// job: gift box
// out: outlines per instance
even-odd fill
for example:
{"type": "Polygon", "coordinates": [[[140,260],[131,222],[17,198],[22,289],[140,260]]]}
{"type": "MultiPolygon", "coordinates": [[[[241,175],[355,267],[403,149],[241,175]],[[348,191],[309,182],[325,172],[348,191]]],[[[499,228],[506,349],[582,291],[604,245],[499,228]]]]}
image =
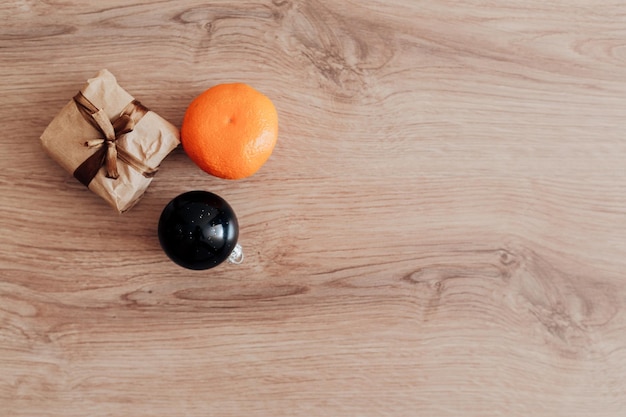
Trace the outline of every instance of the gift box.
{"type": "Polygon", "coordinates": [[[180,143],[178,128],[144,106],[120,86],[114,76],[107,70],[102,70],[84,86],[50,123],[41,136],[41,143],[46,152],[69,173],[121,213],[129,209],[138,202],[150,184],[161,162],[180,143]]]}

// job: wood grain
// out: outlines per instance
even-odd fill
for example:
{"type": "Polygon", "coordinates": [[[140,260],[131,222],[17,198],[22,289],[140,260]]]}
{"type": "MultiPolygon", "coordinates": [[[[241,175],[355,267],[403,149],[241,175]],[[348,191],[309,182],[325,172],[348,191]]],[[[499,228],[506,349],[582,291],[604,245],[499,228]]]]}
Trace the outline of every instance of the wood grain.
{"type": "Polygon", "coordinates": [[[0,117],[3,129],[0,156],[0,416],[243,416],[382,416],[624,416],[626,408],[626,3],[613,1],[379,1],[280,0],[268,1],[22,1],[4,1],[0,6],[0,117]],[[218,82],[245,81],[270,96],[278,108],[281,127],[278,146],[269,162],[252,178],[233,182],[210,177],[194,166],[180,148],[170,155],[139,205],[120,217],[44,154],[37,137],[85,80],[106,67],[130,93],[178,126],[191,98],[218,82]],[[160,209],[175,195],[191,189],[208,189],[225,197],[238,213],[246,263],[202,272],[183,271],[164,257],[155,234],[160,209]]]}

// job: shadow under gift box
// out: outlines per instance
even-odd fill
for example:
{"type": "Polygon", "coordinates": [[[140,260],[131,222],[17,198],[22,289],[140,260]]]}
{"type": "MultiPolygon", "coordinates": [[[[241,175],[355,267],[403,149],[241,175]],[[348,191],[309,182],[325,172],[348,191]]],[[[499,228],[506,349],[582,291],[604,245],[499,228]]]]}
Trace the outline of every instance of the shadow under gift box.
{"type": "Polygon", "coordinates": [[[41,137],[43,148],[60,165],[121,213],[128,210],[137,203],[150,184],[161,162],[180,142],[179,131],[174,125],[140,104],[118,84],[114,76],[106,69],[100,71],[96,77],[89,79],[78,95],[66,105],[47,127],[41,137]],[[92,173],[86,165],[91,165],[92,173]]]}

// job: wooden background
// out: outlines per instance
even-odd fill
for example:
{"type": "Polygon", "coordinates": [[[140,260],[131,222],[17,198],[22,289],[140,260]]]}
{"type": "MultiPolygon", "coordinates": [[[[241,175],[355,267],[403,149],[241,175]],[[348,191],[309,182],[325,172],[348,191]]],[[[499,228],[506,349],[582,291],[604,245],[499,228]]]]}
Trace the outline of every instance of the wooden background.
{"type": "Polygon", "coordinates": [[[0,416],[625,416],[626,407],[626,3],[620,1],[570,0],[418,1],[414,0],[134,1],[2,1],[0,11],[0,416]],[[205,89],[220,82],[245,81],[275,101],[280,117],[279,144],[259,174],[242,181],[219,180],[202,173],[179,148],[168,157],[141,203],[121,217],[66,173],[43,152],[38,139],[44,128],[79,88],[101,68],[108,68],[128,91],[178,126],[190,100],[205,89]],[[175,195],[193,189],[211,190],[227,199],[238,214],[246,260],[242,266],[225,265],[202,273],[183,270],[168,260],[159,247],[155,229],[162,208],[175,195]]]}

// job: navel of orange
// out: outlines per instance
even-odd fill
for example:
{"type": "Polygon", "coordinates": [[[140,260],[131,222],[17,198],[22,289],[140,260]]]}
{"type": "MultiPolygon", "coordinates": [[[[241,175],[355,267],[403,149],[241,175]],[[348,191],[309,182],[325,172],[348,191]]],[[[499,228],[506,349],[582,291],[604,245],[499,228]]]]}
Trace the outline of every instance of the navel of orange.
{"type": "Polygon", "coordinates": [[[229,179],[241,179],[252,175],[257,172],[270,156],[276,144],[278,131],[278,118],[276,108],[268,97],[248,85],[240,83],[220,84],[208,89],[193,100],[186,111],[181,128],[181,143],[186,153],[202,170],[217,177],[229,179]]]}

